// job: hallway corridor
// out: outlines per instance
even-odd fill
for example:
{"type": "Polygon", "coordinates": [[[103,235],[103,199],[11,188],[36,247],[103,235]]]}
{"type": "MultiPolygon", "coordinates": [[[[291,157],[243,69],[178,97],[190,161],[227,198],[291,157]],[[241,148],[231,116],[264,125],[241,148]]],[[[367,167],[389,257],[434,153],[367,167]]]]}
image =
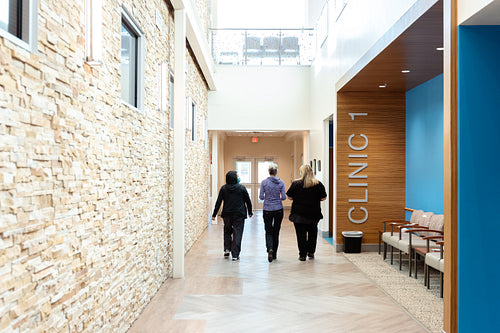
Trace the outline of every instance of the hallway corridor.
{"type": "Polygon", "coordinates": [[[232,261],[222,256],[222,220],[216,225],[210,225],[186,256],[185,260],[185,279],[170,279],[166,281],[129,331],[130,333],[175,332],[253,332],[385,332],[428,332],[413,319],[390,298],[379,289],[340,253],[335,253],[333,247],[323,239],[318,240],[316,259],[303,262],[298,261],[294,227],[287,219],[283,221],[277,260],[269,264],[265,253],[264,231],[261,212],[256,212],[253,218],[246,220],[240,261],[232,261]]]}

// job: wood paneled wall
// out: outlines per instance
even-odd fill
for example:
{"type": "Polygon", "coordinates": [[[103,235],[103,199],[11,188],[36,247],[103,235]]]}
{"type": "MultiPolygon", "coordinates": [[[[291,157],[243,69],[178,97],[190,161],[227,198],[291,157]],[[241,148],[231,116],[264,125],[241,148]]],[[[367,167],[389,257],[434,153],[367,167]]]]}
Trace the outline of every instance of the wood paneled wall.
{"type": "Polygon", "coordinates": [[[363,243],[369,243],[373,244],[378,242],[378,231],[381,227],[380,220],[387,218],[404,218],[405,192],[405,92],[388,93],[368,92],[346,92],[337,94],[337,130],[336,142],[337,164],[337,190],[336,233],[337,243],[343,243],[342,231],[360,230],[364,232],[363,243]],[[367,216],[365,223],[354,223],[350,220],[362,221],[367,216]]]}

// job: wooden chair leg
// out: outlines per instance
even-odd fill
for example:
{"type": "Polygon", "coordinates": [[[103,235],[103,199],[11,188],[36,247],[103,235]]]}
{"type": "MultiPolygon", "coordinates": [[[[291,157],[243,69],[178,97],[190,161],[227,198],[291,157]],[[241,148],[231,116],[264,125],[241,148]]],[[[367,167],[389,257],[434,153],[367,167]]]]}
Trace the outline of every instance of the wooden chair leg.
{"type": "Polygon", "coordinates": [[[443,272],[440,272],[440,297],[443,298],[443,272]]]}
{"type": "Polygon", "coordinates": [[[408,255],[409,259],[408,257],[409,267],[409,277],[411,277],[412,273],[412,260],[413,252],[411,248],[410,251],[408,255]]]}
{"type": "Polygon", "coordinates": [[[379,230],[378,235],[378,253],[380,256],[381,252],[381,233],[379,230]]]}
{"type": "Polygon", "coordinates": [[[424,261],[424,286],[427,286],[427,266],[424,261]]]}
{"type": "Polygon", "coordinates": [[[414,265],[415,279],[417,279],[417,274],[418,268],[417,266],[418,262],[418,258],[419,258],[416,252],[414,250],[414,265]]]}
{"type": "Polygon", "coordinates": [[[402,268],[402,252],[403,251],[399,250],[399,270],[403,269],[402,268]]]}

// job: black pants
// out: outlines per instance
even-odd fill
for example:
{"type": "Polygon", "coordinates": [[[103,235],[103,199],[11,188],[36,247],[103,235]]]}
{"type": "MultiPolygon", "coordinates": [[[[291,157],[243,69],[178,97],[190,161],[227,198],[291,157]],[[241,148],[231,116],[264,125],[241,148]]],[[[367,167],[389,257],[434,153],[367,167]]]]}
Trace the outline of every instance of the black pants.
{"type": "Polygon", "coordinates": [[[244,218],[240,217],[223,217],[224,225],[224,250],[230,250],[233,258],[239,257],[241,249],[241,244],[244,227],[244,218]]]}
{"type": "Polygon", "coordinates": [[[281,210],[269,211],[263,210],[263,216],[265,228],[266,236],[266,245],[267,251],[273,250],[274,254],[274,258],[276,255],[279,243],[279,236],[281,225],[283,218],[283,209],[279,209],[281,210]]]}
{"type": "Polygon", "coordinates": [[[314,223],[298,223],[294,222],[299,252],[299,257],[305,257],[308,253],[313,254],[315,253],[317,242],[317,233],[318,235],[317,226],[318,222],[314,223]]]}

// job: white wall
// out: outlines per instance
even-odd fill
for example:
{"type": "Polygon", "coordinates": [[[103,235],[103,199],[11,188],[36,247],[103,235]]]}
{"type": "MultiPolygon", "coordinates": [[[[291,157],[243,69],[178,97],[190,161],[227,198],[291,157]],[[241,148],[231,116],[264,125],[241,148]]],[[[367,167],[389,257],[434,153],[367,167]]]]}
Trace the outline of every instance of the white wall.
{"type": "MultiPolygon", "coordinates": [[[[319,52],[311,68],[311,101],[309,155],[309,159],[321,159],[324,169],[316,176],[328,187],[329,175],[327,166],[328,160],[328,127],[326,123],[327,119],[336,113],[336,84],[367,52],[412,6],[419,2],[426,6],[433,1],[425,0],[349,0],[337,22],[335,10],[333,5],[334,1],[330,1],[329,12],[329,31],[328,38],[319,52]]],[[[323,203],[323,210],[325,218],[319,226],[322,231],[328,230],[327,204],[323,203]]],[[[310,12],[314,12],[322,0],[312,0],[310,12]]],[[[335,196],[335,192],[328,195],[335,196]]]]}
{"type": "Polygon", "coordinates": [[[458,20],[458,24],[461,24],[482,9],[486,6],[495,1],[491,0],[458,0],[457,3],[458,8],[457,11],[458,20]]]}
{"type": "Polygon", "coordinates": [[[471,25],[500,25],[500,0],[458,0],[458,24],[471,25]]]}
{"type": "Polygon", "coordinates": [[[209,92],[208,113],[208,130],[307,130],[310,125],[309,109],[310,101],[309,97],[310,75],[310,67],[295,67],[233,66],[217,66],[215,76],[218,90],[209,92]]]}

